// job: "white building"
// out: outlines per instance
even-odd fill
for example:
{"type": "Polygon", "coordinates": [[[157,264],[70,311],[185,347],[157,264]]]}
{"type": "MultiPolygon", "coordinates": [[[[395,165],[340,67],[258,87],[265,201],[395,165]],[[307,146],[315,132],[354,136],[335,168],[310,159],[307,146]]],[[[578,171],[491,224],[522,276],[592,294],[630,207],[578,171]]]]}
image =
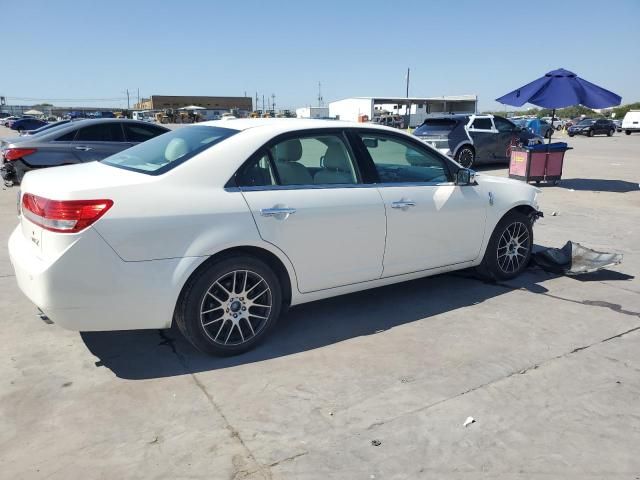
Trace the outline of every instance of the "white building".
{"type": "Polygon", "coordinates": [[[309,107],[296,108],[296,114],[297,118],[325,118],[329,117],[329,107],[317,107],[307,106],[309,107]]]}
{"type": "Polygon", "coordinates": [[[412,127],[420,125],[426,117],[432,114],[453,113],[460,113],[471,114],[477,112],[477,95],[459,95],[457,96],[427,97],[354,97],[336,101],[329,103],[329,116],[336,119],[356,122],[361,121],[369,121],[383,113],[393,114],[408,117],[406,122],[412,127]]]}

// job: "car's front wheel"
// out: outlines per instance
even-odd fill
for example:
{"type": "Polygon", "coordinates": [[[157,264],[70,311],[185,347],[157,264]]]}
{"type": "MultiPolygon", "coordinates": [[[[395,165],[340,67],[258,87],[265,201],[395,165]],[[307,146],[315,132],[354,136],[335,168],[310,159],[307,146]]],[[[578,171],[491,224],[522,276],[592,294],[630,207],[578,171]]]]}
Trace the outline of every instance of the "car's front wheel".
{"type": "Polygon", "coordinates": [[[482,263],[478,268],[478,272],[484,277],[494,280],[506,280],[514,278],[526,268],[530,260],[533,241],[532,219],[528,215],[514,210],[506,214],[496,226],[488,243],[482,263]]]}
{"type": "Polygon", "coordinates": [[[183,335],[197,348],[205,353],[221,356],[229,356],[242,353],[255,347],[268,333],[276,322],[280,314],[282,301],[281,287],[277,275],[263,262],[257,258],[245,255],[235,255],[210,265],[189,281],[176,308],[176,323],[183,335]]]}
{"type": "Polygon", "coordinates": [[[475,158],[475,152],[473,148],[468,145],[464,145],[456,154],[455,159],[462,167],[466,168],[470,168],[474,164],[475,158]]]}
{"type": "Polygon", "coordinates": [[[595,136],[594,135],[594,130],[589,130],[588,132],[588,136],[591,137],[595,136]]]}
{"type": "Polygon", "coordinates": [[[630,135],[631,133],[631,131],[630,130],[626,130],[625,133],[626,135],[630,135]]]}

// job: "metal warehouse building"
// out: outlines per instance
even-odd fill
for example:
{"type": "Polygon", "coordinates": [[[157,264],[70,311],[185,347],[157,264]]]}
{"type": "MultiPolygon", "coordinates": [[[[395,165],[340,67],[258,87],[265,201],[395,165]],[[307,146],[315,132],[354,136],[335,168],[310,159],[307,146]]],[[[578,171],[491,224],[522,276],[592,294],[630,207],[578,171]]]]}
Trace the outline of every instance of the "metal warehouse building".
{"type": "Polygon", "coordinates": [[[460,95],[456,96],[426,97],[354,97],[336,101],[329,103],[329,113],[331,117],[349,121],[362,121],[365,115],[369,121],[384,112],[405,116],[410,115],[409,123],[412,127],[420,124],[429,114],[448,113],[463,113],[467,114],[476,113],[477,109],[477,95],[460,95]]]}

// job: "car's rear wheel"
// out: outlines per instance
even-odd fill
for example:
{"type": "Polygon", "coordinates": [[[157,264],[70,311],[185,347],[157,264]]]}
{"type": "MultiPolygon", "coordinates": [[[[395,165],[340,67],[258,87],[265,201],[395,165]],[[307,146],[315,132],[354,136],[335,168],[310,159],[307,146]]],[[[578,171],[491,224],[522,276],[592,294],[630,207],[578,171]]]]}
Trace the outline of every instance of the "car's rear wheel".
{"type": "Polygon", "coordinates": [[[631,133],[631,131],[627,130],[625,132],[626,135],[630,135],[631,133]]]}
{"type": "Polygon", "coordinates": [[[474,164],[475,158],[475,152],[473,148],[468,145],[464,145],[456,154],[455,159],[462,167],[466,168],[470,168],[474,164]]]}
{"type": "Polygon", "coordinates": [[[276,274],[263,262],[255,257],[243,255],[236,255],[209,265],[187,284],[176,309],[176,323],[183,335],[197,348],[206,353],[221,356],[229,356],[242,353],[255,347],[268,333],[276,322],[280,314],[282,301],[281,287],[276,274]]]}
{"type": "Polygon", "coordinates": [[[550,139],[552,137],[553,129],[551,128],[549,128],[546,132],[544,137],[548,139],[550,139]]]}
{"type": "Polygon", "coordinates": [[[589,130],[588,132],[588,136],[591,137],[595,136],[594,135],[594,130],[589,130]]]}
{"type": "Polygon", "coordinates": [[[607,136],[612,136],[614,134],[614,130],[612,129],[611,129],[607,132],[607,136]]]}
{"type": "Polygon", "coordinates": [[[477,270],[483,277],[495,280],[506,280],[516,277],[526,268],[530,260],[533,241],[533,235],[532,220],[528,215],[514,210],[506,214],[496,226],[488,243],[482,263],[477,270]]]}
{"type": "Polygon", "coordinates": [[[574,135],[574,133],[569,133],[568,135],[569,137],[573,137],[574,135]]]}

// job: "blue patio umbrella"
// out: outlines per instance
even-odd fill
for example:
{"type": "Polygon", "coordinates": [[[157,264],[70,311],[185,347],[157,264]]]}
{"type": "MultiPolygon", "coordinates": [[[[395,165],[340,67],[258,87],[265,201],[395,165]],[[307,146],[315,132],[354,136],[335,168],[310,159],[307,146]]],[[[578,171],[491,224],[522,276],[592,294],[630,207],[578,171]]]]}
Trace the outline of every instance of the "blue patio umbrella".
{"type": "MultiPolygon", "coordinates": [[[[560,68],[549,72],[544,76],[495,100],[501,103],[514,106],[521,106],[528,103],[541,107],[553,109],[552,120],[555,116],[555,109],[579,104],[591,108],[604,108],[619,105],[622,97],[614,93],[585,80],[579,77],[573,72],[560,68]]],[[[551,135],[548,140],[551,141],[551,135]]]]}

